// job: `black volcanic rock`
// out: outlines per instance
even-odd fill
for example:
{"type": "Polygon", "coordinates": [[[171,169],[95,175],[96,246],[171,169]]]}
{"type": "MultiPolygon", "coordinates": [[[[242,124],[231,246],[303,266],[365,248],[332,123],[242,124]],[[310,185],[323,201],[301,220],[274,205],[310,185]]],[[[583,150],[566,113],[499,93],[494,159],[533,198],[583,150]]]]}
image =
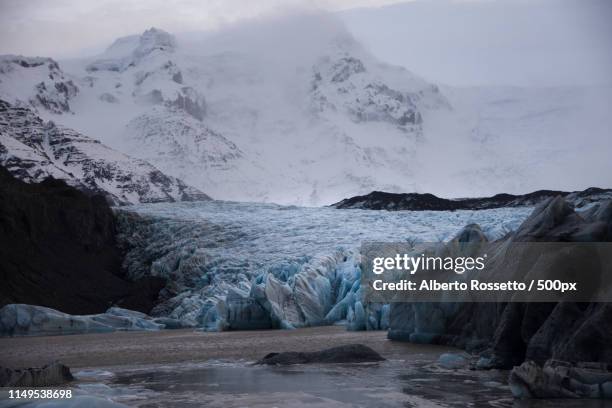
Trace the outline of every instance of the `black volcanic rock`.
{"type": "Polygon", "coordinates": [[[0,367],[0,387],[48,387],[62,385],[74,380],[69,367],[58,362],[54,362],[45,366],[36,368],[14,369],[0,367]]]}
{"type": "Polygon", "coordinates": [[[553,360],[549,360],[542,367],[532,361],[528,361],[514,368],[511,373],[509,379],[510,390],[516,398],[561,398],[565,399],[576,398],[589,398],[612,399],[612,372],[606,365],[589,363],[575,364],[553,360]]]}
{"type": "Polygon", "coordinates": [[[273,365],[288,365],[299,364],[322,363],[356,363],[385,361],[383,357],[371,348],[360,344],[351,344],[331,348],[313,352],[294,352],[270,353],[256,363],[258,364],[273,365]]]}
{"type": "Polygon", "coordinates": [[[598,202],[608,199],[612,199],[612,189],[589,188],[583,191],[570,193],[562,191],[548,190],[540,190],[522,195],[498,194],[491,197],[477,198],[449,199],[441,198],[432,194],[408,193],[391,193],[375,191],[366,195],[347,198],[330,206],[340,209],[364,209],[398,211],[396,210],[428,211],[479,210],[506,207],[534,206],[551,198],[559,196],[566,197],[568,202],[578,208],[594,202],[598,202]]]}
{"type": "Polygon", "coordinates": [[[4,168],[0,166],[0,283],[0,306],[13,303],[25,303],[50,307],[70,314],[83,314],[103,312],[114,304],[131,309],[147,312],[152,308],[158,293],[166,282],[160,278],[147,278],[132,283],[125,277],[121,267],[122,255],[115,242],[115,219],[112,211],[103,196],[89,196],[60,180],[48,179],[38,184],[28,184],[16,179],[4,168]]]}

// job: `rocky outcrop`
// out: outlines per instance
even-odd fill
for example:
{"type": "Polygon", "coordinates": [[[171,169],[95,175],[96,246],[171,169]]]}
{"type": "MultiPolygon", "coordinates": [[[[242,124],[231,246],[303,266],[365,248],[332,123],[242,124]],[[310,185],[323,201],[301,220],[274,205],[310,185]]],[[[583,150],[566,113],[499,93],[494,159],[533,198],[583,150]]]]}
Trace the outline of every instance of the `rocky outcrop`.
{"type": "Polygon", "coordinates": [[[121,268],[122,255],[115,241],[116,226],[113,213],[102,196],[89,196],[59,180],[47,179],[41,183],[28,184],[16,179],[5,169],[0,166],[0,245],[2,252],[0,259],[0,306],[13,303],[27,303],[50,307],[69,313],[96,313],[104,311],[113,304],[147,312],[152,308],[158,293],[166,281],[162,278],[149,277],[134,281],[127,279],[121,268]]]}
{"type": "Polygon", "coordinates": [[[127,149],[135,156],[143,159],[165,172],[172,174],[188,182],[192,180],[196,183],[198,177],[212,170],[231,170],[239,160],[243,158],[243,153],[238,146],[222,135],[214,131],[199,119],[204,115],[204,101],[198,103],[198,96],[187,93],[184,97],[178,96],[176,100],[170,103],[170,108],[176,110],[171,113],[165,108],[159,108],[155,111],[137,116],[126,125],[125,138],[131,142],[127,149]]]}
{"type": "Polygon", "coordinates": [[[203,120],[206,113],[206,102],[203,96],[199,94],[196,90],[190,87],[184,87],[178,92],[176,92],[176,99],[173,101],[168,101],[167,103],[169,107],[182,110],[193,117],[201,121],[203,120]]]}
{"type": "MultiPolygon", "coordinates": [[[[313,68],[313,78],[311,84],[312,105],[315,112],[331,111],[344,113],[355,122],[385,122],[396,126],[403,131],[421,134],[422,116],[416,104],[422,96],[415,92],[404,92],[392,88],[378,78],[372,78],[364,63],[361,59],[346,53],[339,53],[339,55],[328,56],[321,58],[313,68]]],[[[444,98],[437,93],[437,88],[431,87],[425,91],[443,104],[444,98]]]]}
{"type": "MultiPolygon", "coordinates": [[[[612,364],[612,307],[607,303],[457,303],[445,302],[441,303],[391,303],[389,338],[404,341],[453,345],[480,355],[477,368],[511,368],[527,360],[532,360],[539,364],[551,359],[573,362],[598,362],[612,364]]],[[[602,242],[611,241],[612,201],[603,201],[592,208],[579,214],[560,196],[539,205],[527,220],[513,233],[505,237],[500,243],[519,242],[572,242],[602,242]]],[[[474,233],[476,226],[469,226],[471,233],[464,231],[455,240],[466,242],[478,242],[484,239],[483,235],[474,233]]]]}
{"type": "Polygon", "coordinates": [[[74,380],[69,367],[58,362],[54,362],[45,366],[38,368],[12,369],[0,366],[0,387],[47,387],[63,385],[74,380]]]}
{"type": "Polygon", "coordinates": [[[313,352],[294,352],[270,353],[256,363],[259,364],[274,365],[312,364],[317,363],[327,364],[332,363],[352,363],[377,362],[386,360],[381,355],[369,347],[359,344],[350,344],[313,352]]]}
{"type": "Polygon", "coordinates": [[[527,361],[512,370],[509,379],[509,383],[512,394],[517,398],[597,398],[608,399],[612,398],[612,373],[605,364],[580,364],[576,365],[554,360],[550,360],[541,366],[532,361],[527,361]]]}
{"type": "Polygon", "coordinates": [[[548,190],[540,190],[523,195],[499,194],[490,197],[476,198],[450,199],[441,198],[431,194],[409,193],[391,193],[375,191],[366,195],[347,198],[330,206],[341,209],[364,209],[396,211],[400,210],[421,211],[443,211],[466,210],[477,210],[508,207],[527,207],[536,205],[558,196],[564,196],[567,202],[579,209],[595,203],[612,199],[612,189],[601,189],[592,187],[580,192],[568,192],[548,190]]]}
{"type": "Polygon", "coordinates": [[[139,36],[130,36],[121,38],[115,41],[106,51],[106,55],[112,55],[116,58],[107,58],[96,60],[89,64],[86,68],[88,72],[105,71],[122,72],[137,65],[143,59],[151,56],[174,52],[177,46],[175,37],[163,30],[152,27],[139,36]]]}
{"type": "Polygon", "coordinates": [[[164,202],[206,200],[210,199],[207,195],[176,178],[168,176],[149,164],[118,152],[89,137],[70,129],[58,126],[52,122],[45,122],[29,108],[13,106],[0,99],[0,165],[4,166],[16,177],[27,182],[39,182],[49,176],[64,180],[69,184],[81,190],[105,195],[111,203],[116,205],[152,202],[164,202]]]}

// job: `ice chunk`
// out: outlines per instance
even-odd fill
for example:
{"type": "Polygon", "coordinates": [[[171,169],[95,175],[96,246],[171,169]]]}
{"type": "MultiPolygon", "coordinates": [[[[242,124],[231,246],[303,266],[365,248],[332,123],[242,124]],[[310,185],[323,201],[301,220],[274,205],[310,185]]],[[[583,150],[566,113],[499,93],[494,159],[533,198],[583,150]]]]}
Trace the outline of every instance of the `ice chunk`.
{"type": "Polygon", "coordinates": [[[22,304],[10,304],[0,308],[0,335],[4,336],[23,335],[56,335],[109,332],[120,330],[124,331],[133,330],[158,330],[164,328],[163,324],[156,323],[148,316],[142,313],[118,308],[112,308],[105,313],[93,315],[70,315],[47,307],[22,304]]]}
{"type": "Polygon", "coordinates": [[[443,353],[439,358],[438,363],[441,367],[449,369],[455,369],[466,368],[469,364],[469,356],[459,353],[443,353]]]}

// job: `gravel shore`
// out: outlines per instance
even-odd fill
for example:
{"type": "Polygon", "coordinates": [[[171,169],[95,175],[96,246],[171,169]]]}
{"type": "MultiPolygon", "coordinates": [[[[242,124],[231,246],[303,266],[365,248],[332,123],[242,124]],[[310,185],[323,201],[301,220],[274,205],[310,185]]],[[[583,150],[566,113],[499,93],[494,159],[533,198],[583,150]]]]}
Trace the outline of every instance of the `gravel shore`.
{"type": "Polygon", "coordinates": [[[110,367],[126,365],[168,364],[186,362],[202,362],[210,360],[241,360],[254,361],[271,352],[294,351],[313,351],[344,344],[359,343],[369,346],[387,358],[409,354],[438,352],[442,353],[449,348],[427,345],[417,345],[391,341],[386,338],[386,331],[352,332],[340,326],[325,326],[291,330],[240,331],[224,332],[198,332],[191,329],[150,332],[122,332],[95,334],[43,337],[24,337],[0,338],[0,365],[13,368],[39,366],[57,359],[72,368],[89,367],[110,367]]]}

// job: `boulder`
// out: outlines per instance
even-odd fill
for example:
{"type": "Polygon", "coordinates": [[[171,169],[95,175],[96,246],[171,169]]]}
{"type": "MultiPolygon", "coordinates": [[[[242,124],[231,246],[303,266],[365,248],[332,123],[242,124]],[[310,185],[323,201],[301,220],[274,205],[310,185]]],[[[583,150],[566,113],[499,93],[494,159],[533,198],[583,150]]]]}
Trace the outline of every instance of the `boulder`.
{"type": "Polygon", "coordinates": [[[0,387],[46,387],[63,385],[73,380],[74,378],[71,373],[70,368],[58,362],[54,362],[45,366],[38,368],[12,369],[0,367],[0,387]]]}
{"type": "Polygon", "coordinates": [[[293,352],[271,353],[267,355],[262,359],[256,364],[275,365],[312,364],[313,363],[352,363],[377,362],[386,360],[381,355],[369,347],[359,344],[351,344],[331,348],[313,352],[293,352]]]}
{"type": "Polygon", "coordinates": [[[612,372],[607,369],[606,365],[589,363],[573,364],[550,359],[542,367],[533,361],[527,361],[512,370],[509,379],[509,383],[512,394],[517,398],[601,398],[608,399],[612,398],[612,372]]]}

